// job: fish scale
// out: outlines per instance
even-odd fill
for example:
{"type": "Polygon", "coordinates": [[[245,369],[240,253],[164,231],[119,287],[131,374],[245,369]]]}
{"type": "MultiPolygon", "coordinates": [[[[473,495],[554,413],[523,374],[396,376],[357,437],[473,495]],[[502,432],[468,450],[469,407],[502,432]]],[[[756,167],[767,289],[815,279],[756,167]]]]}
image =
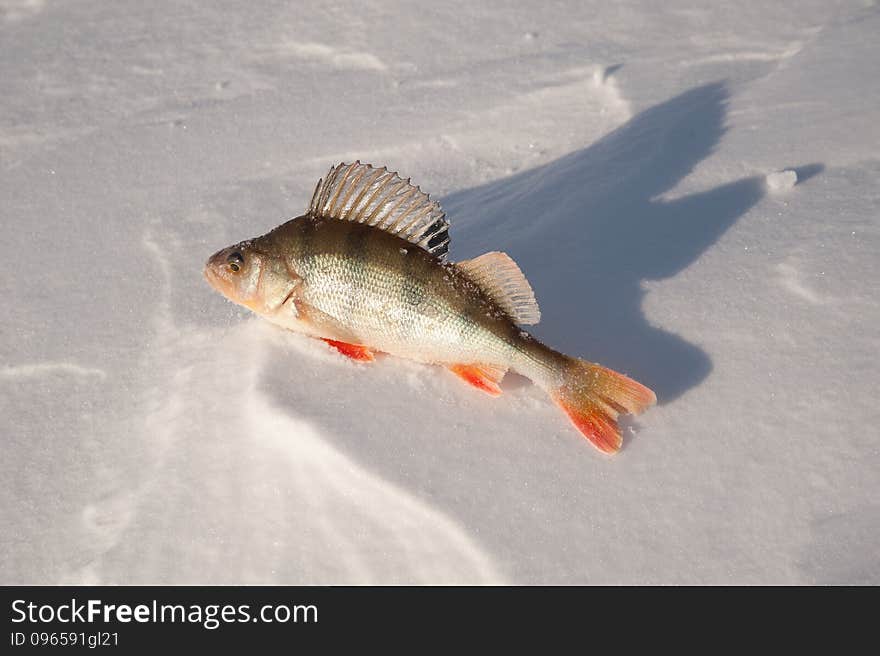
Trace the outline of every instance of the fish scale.
{"type": "MultiPolygon", "coordinates": [[[[308,249],[291,256],[297,262],[291,266],[300,271],[303,279],[303,301],[347,326],[359,341],[381,351],[394,353],[425,362],[457,362],[463,357],[480,357],[489,364],[504,364],[510,359],[513,346],[498,335],[498,319],[492,319],[490,301],[475,287],[470,288],[470,297],[462,296],[463,281],[452,271],[431,261],[431,256],[423,251],[404,249],[405,241],[369,226],[339,221],[334,224],[323,223],[308,242],[308,249]],[[352,232],[364,234],[364,257],[353,258],[345,251],[352,232]],[[485,318],[481,327],[473,316],[485,318]]],[[[279,235],[269,235],[268,239],[275,240],[279,235]]],[[[297,224],[296,231],[305,228],[297,224]]]]}

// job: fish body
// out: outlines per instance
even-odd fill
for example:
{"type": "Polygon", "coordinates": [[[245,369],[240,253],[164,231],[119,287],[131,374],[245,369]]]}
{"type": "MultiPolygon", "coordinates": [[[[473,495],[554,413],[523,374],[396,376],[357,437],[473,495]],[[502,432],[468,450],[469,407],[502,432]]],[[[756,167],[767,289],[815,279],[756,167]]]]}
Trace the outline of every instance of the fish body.
{"type": "Polygon", "coordinates": [[[540,314],[531,288],[514,261],[502,253],[493,252],[465,262],[447,262],[448,225],[438,205],[419,190],[388,171],[357,163],[335,167],[319,183],[307,213],[284,223],[265,235],[219,250],[207,262],[204,275],[215,289],[279,326],[319,338],[356,360],[369,361],[377,351],[424,362],[442,364],[471,384],[495,396],[501,393],[499,382],[511,368],[547,390],[577,426],[601,450],[611,453],[620,448],[621,438],[616,422],[619,412],[638,412],[656,401],[652,391],[618,373],[552,350],[520,327],[539,321],[540,314]]]}
{"type": "Polygon", "coordinates": [[[527,337],[479,286],[475,284],[452,263],[445,262],[395,235],[364,224],[303,216],[285,223],[266,235],[253,241],[252,249],[283,254],[286,270],[301,281],[299,290],[289,305],[266,317],[279,325],[319,337],[365,345],[375,350],[428,363],[480,362],[509,367],[517,352],[535,341],[527,337]]]}

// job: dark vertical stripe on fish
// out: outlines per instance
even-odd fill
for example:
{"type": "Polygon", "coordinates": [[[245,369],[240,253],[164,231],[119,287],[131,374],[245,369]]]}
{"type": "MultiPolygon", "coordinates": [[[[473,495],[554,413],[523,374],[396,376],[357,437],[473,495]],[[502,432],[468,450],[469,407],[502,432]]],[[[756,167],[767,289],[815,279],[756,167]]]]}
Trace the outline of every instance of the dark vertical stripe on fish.
{"type": "Polygon", "coordinates": [[[470,293],[469,287],[474,286],[471,282],[457,273],[457,285],[462,292],[458,296],[460,303],[458,310],[463,320],[459,322],[459,338],[463,343],[467,343],[475,326],[483,325],[485,317],[486,309],[475,294],[470,293]]]}
{"type": "Polygon", "coordinates": [[[313,274],[314,268],[314,244],[318,223],[319,222],[309,217],[302,217],[301,221],[305,222],[299,234],[299,247],[303,256],[298,258],[303,269],[300,273],[307,279],[313,274]]]}
{"type": "MultiPolygon", "coordinates": [[[[424,279],[425,275],[423,269],[419,265],[423,258],[419,257],[420,253],[410,251],[408,247],[401,253],[403,261],[401,267],[403,275],[403,282],[400,288],[400,300],[403,304],[416,312],[421,313],[427,293],[424,279]]],[[[405,339],[411,337],[416,333],[418,322],[412,321],[401,322],[399,329],[400,338],[405,339]]]]}
{"type": "Polygon", "coordinates": [[[361,224],[350,223],[346,234],[344,251],[346,259],[345,267],[350,267],[351,274],[345,305],[346,318],[353,317],[363,298],[363,288],[367,281],[364,275],[365,263],[368,256],[368,246],[369,230],[364,228],[361,224]]]}

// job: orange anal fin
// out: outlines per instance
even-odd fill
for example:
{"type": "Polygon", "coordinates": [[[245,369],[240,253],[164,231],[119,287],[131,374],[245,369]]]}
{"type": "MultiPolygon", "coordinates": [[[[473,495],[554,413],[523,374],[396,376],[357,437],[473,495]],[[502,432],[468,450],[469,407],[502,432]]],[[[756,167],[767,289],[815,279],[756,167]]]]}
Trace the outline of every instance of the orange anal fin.
{"type": "Polygon", "coordinates": [[[364,362],[371,362],[375,359],[372,351],[365,346],[352,344],[329,339],[323,339],[328,345],[334,348],[342,354],[354,360],[364,362]]]}
{"type": "Polygon", "coordinates": [[[469,364],[448,365],[449,370],[458,376],[467,383],[487,393],[492,396],[499,396],[502,392],[499,384],[506,371],[486,365],[469,364]]]}

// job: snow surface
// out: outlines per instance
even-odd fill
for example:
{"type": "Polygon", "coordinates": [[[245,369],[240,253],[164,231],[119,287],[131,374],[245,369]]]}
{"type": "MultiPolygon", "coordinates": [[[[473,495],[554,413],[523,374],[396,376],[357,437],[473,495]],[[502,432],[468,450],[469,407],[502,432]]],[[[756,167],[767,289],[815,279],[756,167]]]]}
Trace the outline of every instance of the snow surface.
{"type": "Polygon", "coordinates": [[[718,3],[646,2],[471,3],[329,2],[309,8],[296,3],[0,0],[0,211],[3,239],[0,433],[3,439],[0,577],[3,583],[446,583],[880,583],[880,438],[878,408],[880,192],[880,11],[874,2],[795,1],[718,3]],[[498,400],[469,389],[443,369],[385,357],[368,366],[350,362],[320,343],[276,329],[227,303],[201,280],[202,263],[215,249],[266,231],[304,209],[315,182],[332,163],[357,158],[395,168],[440,198],[451,220],[453,259],[506,249],[533,281],[544,319],[535,332],[551,345],[626,372],[657,390],[660,405],[626,426],[624,451],[604,458],[575,432],[540,390],[510,375],[498,400]],[[794,171],[798,184],[775,185],[773,173],[794,171]]]}

